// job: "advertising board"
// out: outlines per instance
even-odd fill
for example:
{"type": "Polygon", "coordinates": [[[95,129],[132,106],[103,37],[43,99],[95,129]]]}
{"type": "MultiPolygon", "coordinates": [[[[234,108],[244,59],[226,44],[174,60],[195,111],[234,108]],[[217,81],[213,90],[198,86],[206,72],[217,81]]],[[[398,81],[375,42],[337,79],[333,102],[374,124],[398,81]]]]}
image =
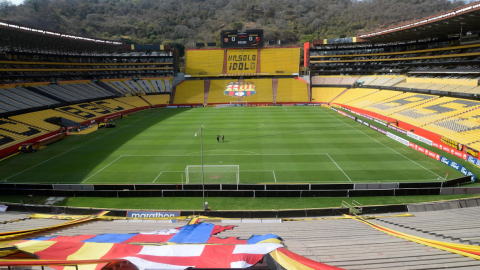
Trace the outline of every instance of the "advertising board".
{"type": "MultiPolygon", "coordinates": [[[[138,218],[161,218],[176,217],[180,216],[181,211],[127,211],[127,217],[138,218]]],[[[172,219],[172,223],[176,223],[177,221],[172,219]]]]}

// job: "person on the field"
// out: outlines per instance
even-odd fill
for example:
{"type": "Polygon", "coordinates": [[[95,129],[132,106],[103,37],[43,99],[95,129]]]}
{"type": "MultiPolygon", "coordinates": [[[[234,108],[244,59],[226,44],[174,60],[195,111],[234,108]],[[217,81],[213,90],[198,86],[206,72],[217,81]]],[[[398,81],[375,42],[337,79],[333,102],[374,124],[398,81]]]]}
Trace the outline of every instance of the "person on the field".
{"type": "Polygon", "coordinates": [[[224,142],[224,135],[222,135],[222,142],[224,142]]]}
{"type": "Polygon", "coordinates": [[[219,141],[220,137],[221,136],[217,135],[217,144],[219,141]]]}

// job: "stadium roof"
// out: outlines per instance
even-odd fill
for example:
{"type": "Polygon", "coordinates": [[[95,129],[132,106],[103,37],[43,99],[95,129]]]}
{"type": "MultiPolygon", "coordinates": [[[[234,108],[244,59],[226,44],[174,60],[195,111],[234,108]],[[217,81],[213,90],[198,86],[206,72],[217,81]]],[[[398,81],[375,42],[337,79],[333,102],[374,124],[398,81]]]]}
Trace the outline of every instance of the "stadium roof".
{"type": "Polygon", "coordinates": [[[101,39],[83,36],[70,34],[62,32],[36,27],[34,27],[14,22],[4,20],[0,20],[0,28],[15,30],[27,33],[38,34],[54,37],[75,40],[79,41],[92,42],[104,44],[117,45],[123,45],[125,42],[120,41],[101,39]]]}
{"type": "Polygon", "coordinates": [[[394,26],[376,31],[360,34],[357,35],[357,41],[377,42],[390,42],[404,40],[410,40],[449,35],[462,33],[478,30],[478,23],[480,20],[480,2],[475,2],[455,9],[418,20],[399,25],[394,26]]]}

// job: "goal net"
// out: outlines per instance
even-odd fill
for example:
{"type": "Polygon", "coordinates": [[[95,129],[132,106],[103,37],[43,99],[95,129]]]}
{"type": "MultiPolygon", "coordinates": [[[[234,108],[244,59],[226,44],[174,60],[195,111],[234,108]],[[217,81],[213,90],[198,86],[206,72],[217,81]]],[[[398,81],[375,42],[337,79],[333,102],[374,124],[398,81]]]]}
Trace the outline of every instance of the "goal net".
{"type": "MultiPolygon", "coordinates": [[[[203,165],[204,180],[205,184],[239,184],[239,165],[203,165]]],[[[202,165],[188,165],[185,170],[186,180],[186,184],[202,184],[202,165]]]]}
{"type": "Polygon", "coordinates": [[[248,102],[246,101],[230,101],[230,105],[233,106],[231,105],[236,106],[244,106],[244,107],[248,106],[248,102]]]}

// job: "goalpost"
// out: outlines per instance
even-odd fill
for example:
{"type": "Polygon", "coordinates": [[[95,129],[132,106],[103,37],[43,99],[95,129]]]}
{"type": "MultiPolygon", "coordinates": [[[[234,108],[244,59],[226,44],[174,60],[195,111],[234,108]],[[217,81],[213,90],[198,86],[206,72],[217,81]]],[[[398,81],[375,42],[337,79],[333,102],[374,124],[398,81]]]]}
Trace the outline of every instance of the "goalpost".
{"type": "MultiPolygon", "coordinates": [[[[239,165],[203,165],[204,180],[205,184],[239,184],[239,165]]],[[[202,184],[202,165],[188,165],[185,170],[186,180],[186,184],[202,184]]]]}
{"type": "Polygon", "coordinates": [[[248,105],[248,101],[230,101],[230,105],[241,105],[245,107],[249,106],[248,105]]]}

